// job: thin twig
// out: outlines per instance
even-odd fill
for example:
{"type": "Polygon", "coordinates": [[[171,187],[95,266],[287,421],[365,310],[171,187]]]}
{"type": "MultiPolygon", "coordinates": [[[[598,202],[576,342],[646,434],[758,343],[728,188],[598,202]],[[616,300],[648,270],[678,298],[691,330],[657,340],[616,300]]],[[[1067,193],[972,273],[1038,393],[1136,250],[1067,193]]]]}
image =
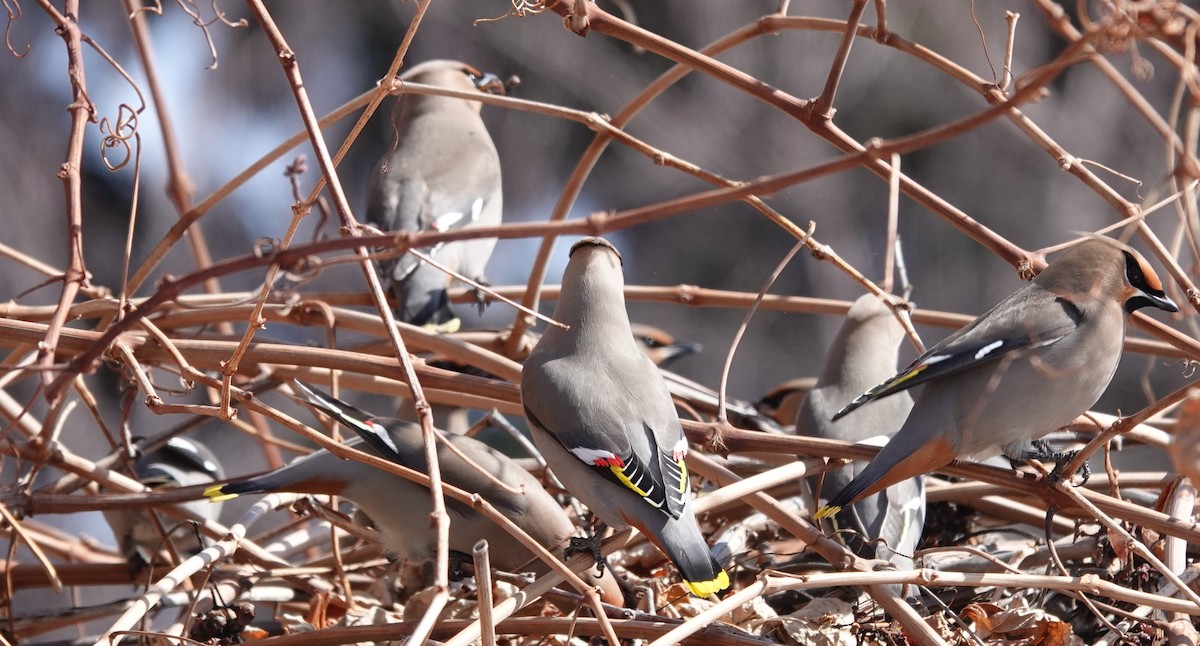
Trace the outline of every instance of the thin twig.
{"type": "Polygon", "coordinates": [[[805,241],[811,237],[815,224],[810,222],[808,234],[793,246],[790,250],[778,264],[760,289],[757,298],[747,311],[734,336],[724,362],[718,388],[718,405],[717,422],[724,425],[727,421],[726,398],[726,393],[730,368],[739,343],[760,303],[765,294],[792,259],[805,245],[805,241]]]}

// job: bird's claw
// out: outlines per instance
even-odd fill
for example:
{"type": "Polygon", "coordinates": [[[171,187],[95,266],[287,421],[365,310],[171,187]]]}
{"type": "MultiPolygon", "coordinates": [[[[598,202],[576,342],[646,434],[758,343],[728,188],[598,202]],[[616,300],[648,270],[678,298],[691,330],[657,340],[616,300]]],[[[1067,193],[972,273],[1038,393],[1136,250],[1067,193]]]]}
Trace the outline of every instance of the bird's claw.
{"type": "Polygon", "coordinates": [[[564,557],[569,558],[574,554],[579,552],[590,553],[594,558],[596,562],[597,576],[602,576],[606,566],[606,561],[601,549],[602,540],[598,534],[586,538],[576,537],[571,537],[568,545],[564,551],[564,557]]]}
{"type": "MultiPolygon", "coordinates": [[[[484,290],[479,287],[476,287],[471,290],[478,310],[479,315],[482,316],[486,308],[490,303],[489,295],[484,290]]],[[[473,279],[481,287],[491,287],[490,281],[481,276],[473,279]]]]}
{"type": "MultiPolygon", "coordinates": [[[[1074,473],[1068,474],[1063,471],[1067,464],[1071,462],[1080,451],[1065,451],[1047,457],[1052,460],[1057,464],[1047,477],[1048,481],[1053,483],[1068,479],[1074,475],[1074,473]]],[[[1085,461],[1081,466],[1079,470],[1081,481],[1078,486],[1084,486],[1090,478],[1091,473],[1090,464],[1085,461]]]]}

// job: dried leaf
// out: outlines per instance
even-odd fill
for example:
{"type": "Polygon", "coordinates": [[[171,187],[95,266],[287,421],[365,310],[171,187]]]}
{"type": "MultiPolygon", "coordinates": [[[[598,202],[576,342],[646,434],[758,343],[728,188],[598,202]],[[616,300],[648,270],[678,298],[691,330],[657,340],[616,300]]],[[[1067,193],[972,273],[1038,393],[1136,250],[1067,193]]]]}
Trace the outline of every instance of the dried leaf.
{"type": "Polygon", "coordinates": [[[1041,609],[1028,607],[1023,599],[1014,598],[1012,605],[1007,608],[993,603],[978,603],[969,605],[959,614],[962,618],[972,624],[973,631],[981,638],[1008,642],[1018,640],[1042,646],[1072,646],[1083,643],[1074,636],[1070,625],[1041,609]]]}
{"type": "Polygon", "coordinates": [[[804,607],[788,616],[768,619],[763,622],[758,632],[762,635],[782,640],[787,644],[825,646],[850,646],[858,643],[854,629],[854,617],[853,608],[846,602],[833,598],[817,598],[804,607]]]}

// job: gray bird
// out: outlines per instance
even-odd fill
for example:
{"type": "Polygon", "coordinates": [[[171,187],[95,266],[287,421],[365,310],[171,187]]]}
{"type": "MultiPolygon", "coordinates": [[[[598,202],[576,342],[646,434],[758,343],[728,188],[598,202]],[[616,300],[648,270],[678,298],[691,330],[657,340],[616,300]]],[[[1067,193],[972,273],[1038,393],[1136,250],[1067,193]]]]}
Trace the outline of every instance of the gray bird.
{"type": "Polygon", "coordinates": [[[685,462],[688,446],[666,386],[657,368],[633,339],[624,302],[621,256],[611,244],[601,238],[586,238],[573,244],[553,318],[571,328],[549,327],[525,363],[521,383],[522,399],[535,443],[568,491],[585,503],[603,522],[618,529],[633,525],[670,558],[693,594],[704,597],[728,587],[729,577],[712,557],[692,511],[690,482],[685,462]]]}
{"type": "MultiPolygon", "coordinates": [[[[352,460],[343,460],[325,450],[318,450],[275,471],[210,488],[204,494],[211,499],[221,500],[251,493],[283,492],[340,495],[355,503],[381,532],[384,548],[398,559],[419,566],[435,558],[437,534],[430,520],[432,504],[429,488],[352,460]]],[[[561,552],[569,544],[576,528],[564,511],[535,478],[502,453],[471,437],[442,433],[436,449],[443,482],[481,496],[548,550],[561,552]],[[518,489],[519,493],[503,489],[448,447],[447,442],[497,480],[518,489]]],[[[301,399],[361,435],[345,443],[362,449],[365,443],[381,456],[422,473],[427,472],[420,426],[390,419],[377,420],[343,402],[302,384],[296,390],[301,399]]],[[[545,572],[548,568],[517,540],[470,505],[446,497],[446,510],[450,517],[449,549],[468,562],[475,543],[487,538],[492,565],[502,570],[545,572]]],[[[602,600],[620,605],[624,597],[610,572],[598,577],[592,569],[580,574],[586,582],[600,587],[602,600]]]]}
{"type": "MultiPolygon", "coordinates": [[[[499,225],[502,217],[501,168],[496,148],[480,116],[481,102],[440,96],[408,95],[403,98],[395,126],[398,136],[395,149],[383,158],[371,176],[368,189],[367,222],[384,231],[448,231],[466,228],[499,225]]],[[[380,267],[397,300],[397,316],[403,322],[455,332],[460,324],[450,308],[447,292],[451,279],[447,274],[409,254],[381,262],[380,267]]],[[[436,60],[419,64],[401,76],[401,80],[465,91],[494,91],[500,86],[499,80],[458,61],[436,60]]],[[[477,282],[487,283],[482,274],[495,244],[495,237],[438,244],[421,250],[438,262],[477,282]]]]}
{"type": "MultiPolygon", "coordinates": [[[[133,466],[133,473],[140,482],[152,490],[202,485],[223,479],[224,474],[213,452],[198,441],[188,438],[177,436],[169,439],[161,448],[138,459],[133,466]]],[[[102,512],[116,537],[118,549],[131,564],[151,564],[163,545],[162,536],[148,514],[153,512],[145,509],[122,509],[102,512]]],[[[196,533],[177,530],[171,541],[181,553],[189,555],[197,553],[203,548],[196,533]]],[[[182,505],[201,517],[215,521],[219,516],[221,506],[198,501],[182,505]]],[[[165,526],[169,529],[174,523],[169,521],[165,526]]]]}
{"type": "Polygon", "coordinates": [[[835,420],[864,405],[921,384],[925,385],[903,426],[875,459],[817,513],[820,519],[900,481],[935,470],[960,457],[987,457],[1001,452],[1015,460],[1030,455],[1032,441],[1066,425],[1095,404],[1112,379],[1121,357],[1127,314],[1149,305],[1173,313],[1179,309],[1165,294],[1157,274],[1137,251],[1110,239],[1092,236],[1067,250],[1031,282],[920,356],[905,370],[853,400],[834,416],[835,420]]]}
{"type": "MultiPolygon", "coordinates": [[[[899,430],[913,405],[911,396],[905,391],[881,401],[853,419],[830,420],[844,403],[894,374],[897,368],[898,350],[905,337],[904,331],[888,307],[872,294],[865,294],[854,302],[830,348],[823,371],[795,415],[795,431],[798,435],[855,442],[891,437],[899,430]]],[[[925,510],[925,488],[923,475],[900,482],[874,495],[865,497],[828,522],[838,537],[862,557],[888,560],[901,569],[913,569],[912,557],[923,529],[925,510]]],[[[808,480],[819,500],[825,500],[848,484],[865,466],[861,461],[808,480]]]]}

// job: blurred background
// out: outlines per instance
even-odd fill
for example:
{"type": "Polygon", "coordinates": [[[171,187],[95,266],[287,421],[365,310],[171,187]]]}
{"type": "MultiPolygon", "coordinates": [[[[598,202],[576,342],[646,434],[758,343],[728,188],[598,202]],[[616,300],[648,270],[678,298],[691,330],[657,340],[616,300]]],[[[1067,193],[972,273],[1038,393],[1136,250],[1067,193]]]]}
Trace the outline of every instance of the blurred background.
{"type": "MultiPolygon", "coordinates": [[[[175,4],[167,3],[162,16],[147,15],[166,94],[197,202],[301,128],[294,98],[273,52],[246,9],[235,2],[220,6],[229,20],[248,19],[247,28],[209,24],[215,60],[200,28],[175,4]]],[[[673,63],[596,32],[580,39],[553,12],[479,23],[506,13],[508,2],[432,2],[405,61],[453,58],[498,75],[521,77],[512,96],[612,115],[673,63]]],[[[0,242],[58,268],[66,264],[63,188],[55,174],[67,147],[70,93],[63,42],[38,6],[25,2],[24,15],[9,24],[10,51],[0,64],[0,242]]],[[[1117,221],[1123,216],[1002,118],[902,159],[908,176],[1025,250],[1040,249],[1117,221]]],[[[813,165],[842,155],[796,120],[712,78],[692,73],[635,118],[627,130],[651,145],[731,179],[747,180],[813,165]]],[[[627,284],[757,291],[795,240],[744,204],[734,203],[609,234],[624,255],[627,284]]],[[[1082,63],[1063,72],[1039,101],[1021,108],[1036,124],[1129,200],[1149,204],[1170,195],[1167,149],[1162,139],[1093,65],[1082,63]]],[[[320,116],[369,89],[386,71],[415,11],[412,3],[290,1],[269,6],[297,57],[309,97],[320,116]]],[[[979,112],[987,105],[978,92],[901,52],[867,39],[855,41],[834,106],[834,123],[859,141],[903,136],[979,112]]],[[[989,82],[1002,73],[1007,11],[1019,12],[1012,69],[1017,76],[1050,61],[1065,47],[1033,1],[975,3],[910,0],[889,7],[890,31],[936,52],[989,82]]],[[[898,226],[917,307],[978,315],[1021,284],[1013,268],[925,209],[902,196],[898,226]]],[[[574,122],[487,106],[482,110],[502,160],[506,222],[545,221],[593,132],[574,122]]],[[[816,237],[873,280],[883,275],[888,190],[886,182],[859,168],[795,186],[765,199],[802,228],[814,221],[816,237]]],[[[763,311],[754,317],[732,365],[729,395],[753,401],[779,381],[818,372],[839,317],[763,311]]],[[[280,238],[291,217],[293,197],[283,169],[298,153],[308,156],[310,172],[299,179],[306,193],[318,174],[307,143],[257,175],[206,215],[201,224],[216,260],[248,254],[257,240],[280,238]]],[[[84,167],[84,253],[95,283],[117,288],[133,192],[134,168],[108,172],[99,156],[101,134],[95,123],[88,128],[84,167]]],[[[842,35],[794,29],[752,39],[718,59],[798,98],[820,95],[842,35]]],[[[704,183],[613,143],[592,172],[569,217],[646,205],[707,189],[704,183]]],[[[697,50],[777,9],[774,0],[631,2],[637,25],[697,50]]],[[[631,317],[705,346],[703,353],[676,362],[674,371],[714,387],[743,310],[631,302],[631,317]]],[[[179,216],[165,196],[166,167],[156,111],[140,112],[141,182],[132,265],[137,266],[179,216]]],[[[1185,382],[1180,362],[1129,354],[1098,410],[1132,412],[1185,382]]],[[[363,219],[367,177],[391,144],[394,99],[387,100],[351,149],[339,172],[357,218],[363,219]]],[[[1180,76],[1155,50],[1106,51],[1105,56],[1157,112],[1169,119],[1180,76]]],[[[144,79],[120,2],[84,2],[80,24],[143,87],[144,79]]],[[[770,292],[853,300],[862,288],[833,266],[801,252],[770,292]]],[[[87,87],[100,117],[116,119],[120,104],[138,105],[137,92],[91,49],[85,51],[87,87]]],[[[500,241],[486,273],[494,285],[524,285],[540,240],[500,241]]],[[[31,291],[43,278],[8,259],[0,259],[0,300],[42,306],[58,301],[58,284],[31,291]]],[[[342,266],[304,286],[304,290],[362,290],[359,270],[342,266]]],[[[515,311],[498,303],[479,318],[470,307],[457,307],[466,327],[510,326],[515,311]]],[[[64,438],[82,455],[103,455],[108,448],[79,416],[80,429],[66,428],[64,438]]],[[[849,2],[793,2],[789,13],[846,20],[849,2]]],[[[322,343],[324,331],[271,325],[259,338],[322,343]]],[[[1179,212],[1168,206],[1147,220],[1165,241],[1179,228],[1179,212]]],[[[95,514],[60,518],[66,527],[108,539],[95,514]]],[[[194,270],[185,245],[178,245],[156,275],[194,270]]],[[[175,422],[136,409],[132,424],[145,436],[175,422]]],[[[226,291],[256,289],[263,275],[250,272],[221,278],[226,291]]],[[[546,282],[557,285],[572,238],[563,238],[552,258],[546,282]]],[[[116,418],[114,375],[103,368],[92,380],[112,398],[102,409],[116,418]]],[[[353,118],[325,130],[331,149],[341,145],[353,118]]],[[[34,379],[24,379],[9,389],[18,399],[30,398],[34,379]]],[[[919,329],[930,346],[950,330],[919,329]]],[[[222,430],[212,423],[199,437],[216,437],[222,430]]],[[[255,470],[234,460],[230,474],[255,470]]],[[[601,7],[620,16],[622,9],[602,1],[601,7]]],[[[862,23],[876,24],[870,6],[862,23]]]]}

